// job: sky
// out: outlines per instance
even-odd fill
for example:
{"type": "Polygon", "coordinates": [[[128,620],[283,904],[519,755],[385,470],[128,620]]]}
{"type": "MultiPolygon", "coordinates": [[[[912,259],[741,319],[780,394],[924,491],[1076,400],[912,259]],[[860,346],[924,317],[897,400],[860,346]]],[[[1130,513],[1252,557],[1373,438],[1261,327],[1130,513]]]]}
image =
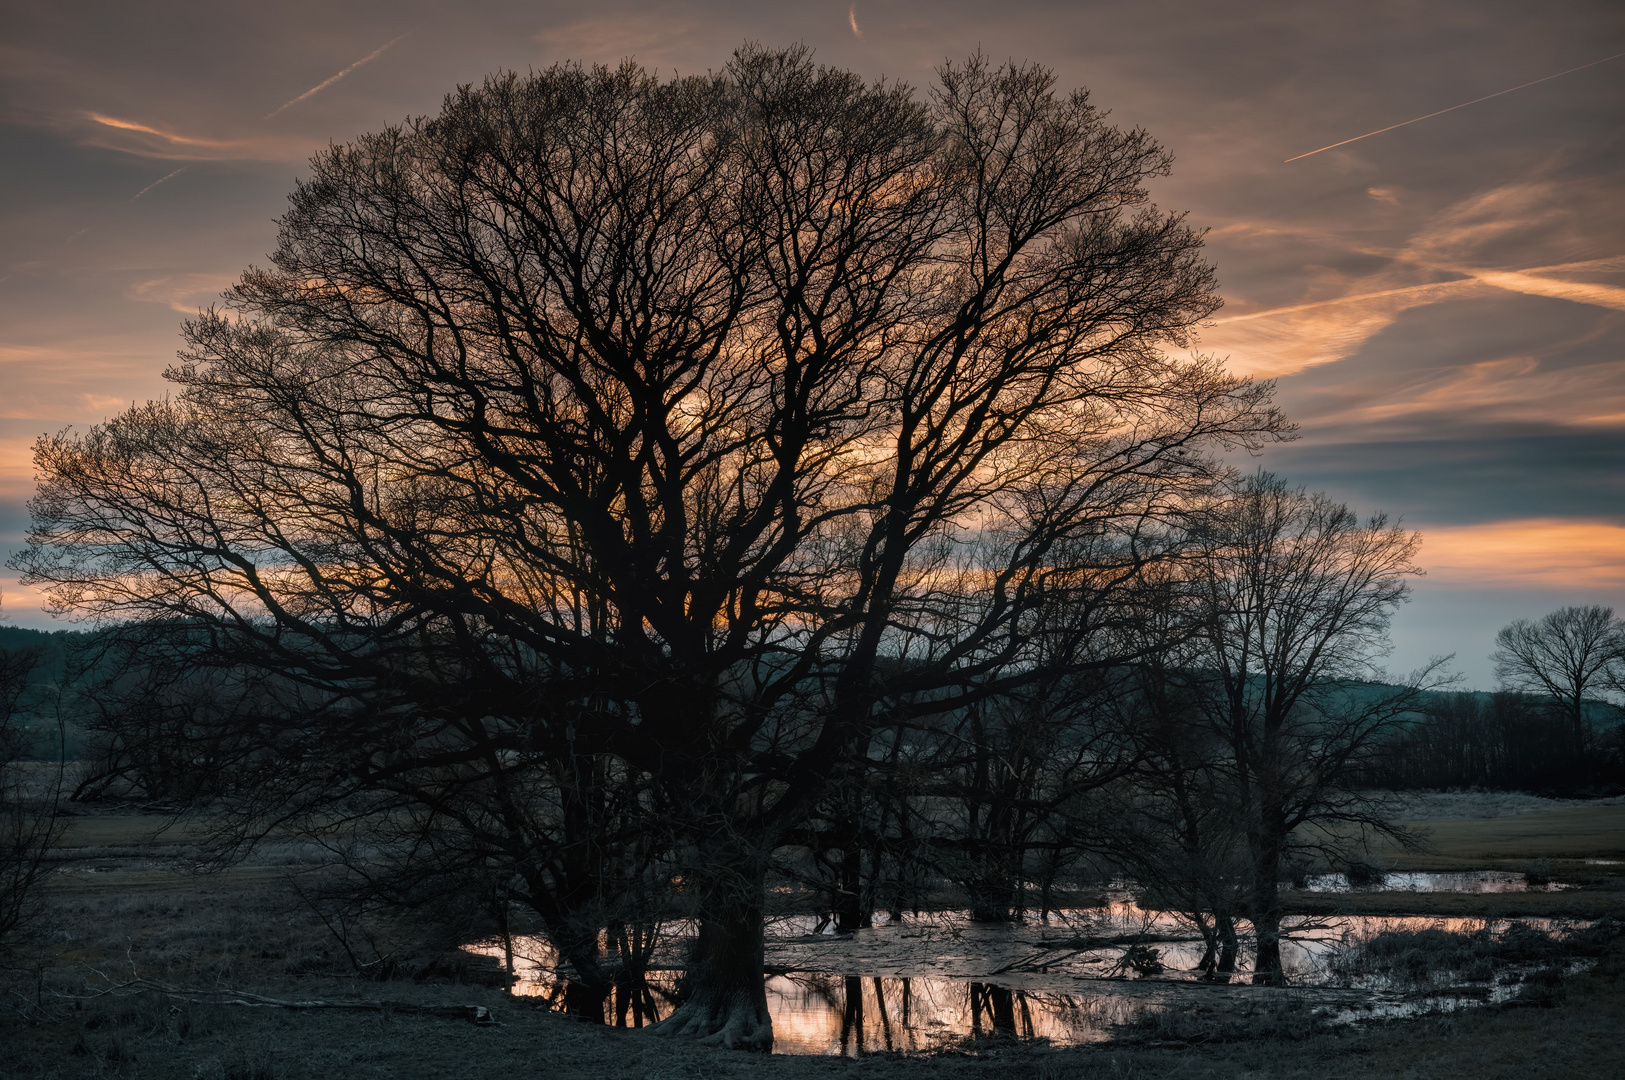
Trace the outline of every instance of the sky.
{"type": "MultiPolygon", "coordinates": [[[[1394,624],[1389,670],[1397,675],[1447,653],[1466,687],[1493,687],[1489,656],[1498,627],[1570,604],[1603,603],[1625,612],[1625,55],[1625,7],[1612,0],[1357,0],[1122,0],[1107,2],[866,0],[856,3],[458,1],[116,2],[0,0],[0,401],[0,550],[23,544],[34,438],[72,424],[93,424],[167,390],[160,374],[179,346],[179,324],[270,252],[286,196],[316,150],[438,108],[446,91],[497,70],[632,58],[667,75],[719,68],[742,42],[810,45],[818,61],[926,88],[937,64],[975,52],[1050,66],[1061,90],[1085,87],[1118,125],[1144,127],[1175,155],[1174,173],[1153,186],[1154,199],[1204,229],[1226,302],[1198,343],[1240,373],[1271,379],[1301,437],[1248,462],[1423,532],[1422,577],[1394,624]],[[1366,138],[1355,137],[1487,96],[1499,95],[1366,138]]],[[[5,622],[44,628],[54,625],[10,570],[0,571],[5,622]]]]}

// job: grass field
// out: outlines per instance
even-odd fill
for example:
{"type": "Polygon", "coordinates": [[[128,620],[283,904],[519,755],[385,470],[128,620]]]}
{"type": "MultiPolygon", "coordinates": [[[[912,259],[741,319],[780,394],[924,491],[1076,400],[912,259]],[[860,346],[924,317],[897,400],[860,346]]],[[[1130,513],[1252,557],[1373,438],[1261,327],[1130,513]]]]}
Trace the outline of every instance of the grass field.
{"type": "Polygon", "coordinates": [[[1384,864],[1399,869],[1430,870],[1521,868],[1522,863],[1542,859],[1555,861],[1617,860],[1625,863],[1625,805],[1615,804],[1569,807],[1490,818],[1427,820],[1412,825],[1423,837],[1423,847],[1409,852],[1390,843],[1375,849],[1384,864]]]}

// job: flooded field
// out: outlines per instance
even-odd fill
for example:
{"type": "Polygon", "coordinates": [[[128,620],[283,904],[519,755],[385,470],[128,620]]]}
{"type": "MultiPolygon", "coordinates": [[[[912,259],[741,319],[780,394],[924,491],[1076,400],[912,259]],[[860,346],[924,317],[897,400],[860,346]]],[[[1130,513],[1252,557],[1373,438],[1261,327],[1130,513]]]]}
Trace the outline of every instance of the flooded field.
{"type": "Polygon", "coordinates": [[[1560,891],[1576,887],[1568,883],[1546,880],[1528,873],[1499,870],[1445,872],[1393,872],[1376,874],[1368,881],[1352,883],[1347,873],[1312,874],[1304,880],[1303,889],[1310,892],[1371,892],[1394,891],[1468,893],[1476,894],[1539,891],[1560,891]]]}
{"type": "MultiPolygon", "coordinates": [[[[1382,934],[1440,931],[1463,935],[1486,929],[1483,919],[1355,916],[1287,918],[1283,958],[1290,984],[1286,990],[1248,986],[1247,959],[1228,985],[1205,980],[1197,969],[1204,945],[1188,923],[1171,913],[1143,910],[1124,892],[1100,907],[1065,911],[1008,925],[973,924],[963,912],[922,913],[851,934],[816,933],[812,915],[770,920],[766,953],[768,999],[779,1053],[850,1055],[876,1051],[929,1051],[991,1036],[1043,1039],[1057,1046],[1104,1042],[1126,1027],[1146,1024],[1168,1010],[1232,1009],[1291,996],[1329,1024],[1446,1011],[1505,999],[1517,993],[1524,973],[1508,968],[1456,977],[1445,970],[1421,978],[1353,971],[1335,962],[1340,953],[1382,934]]],[[[641,1027],[671,1013],[690,926],[665,926],[648,973],[637,985],[621,989],[606,1006],[606,1021],[617,1026],[641,1027]]],[[[551,948],[537,939],[514,940],[515,994],[562,1002],[563,985],[551,948]]],[[[1409,887],[1420,889],[1452,884],[1456,875],[1389,875],[1420,878],[1409,887]]],[[[1546,932],[1570,925],[1547,919],[1525,919],[1515,924],[1546,932]]],[[[483,943],[470,949],[500,958],[506,952],[499,943],[483,943]]],[[[1492,888],[1501,882],[1489,874],[1460,876],[1492,888]]],[[[1515,923],[1504,921],[1489,928],[1500,932],[1515,923]]]]}

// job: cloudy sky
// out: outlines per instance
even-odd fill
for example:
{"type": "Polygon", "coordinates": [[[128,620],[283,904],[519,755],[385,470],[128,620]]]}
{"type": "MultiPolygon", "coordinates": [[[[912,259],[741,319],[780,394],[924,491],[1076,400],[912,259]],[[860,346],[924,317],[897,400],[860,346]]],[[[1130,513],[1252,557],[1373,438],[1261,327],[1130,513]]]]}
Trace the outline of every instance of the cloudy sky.
{"type": "MultiPolygon", "coordinates": [[[[1273,379],[1303,438],[1266,454],[1263,464],[1365,511],[1383,510],[1424,532],[1425,577],[1395,625],[1395,671],[1450,652],[1469,686],[1492,686],[1487,656],[1497,627],[1568,603],[1625,603],[1625,55],[1625,9],[1614,0],[1357,0],[1120,0],[1097,2],[863,0],[859,3],[570,3],[553,0],[117,2],[3,0],[0,45],[0,548],[20,545],[32,486],[29,445],[40,432],[99,421],[133,402],[163,394],[179,323],[270,250],[285,196],[316,149],[436,108],[445,91],[498,69],[632,57],[664,72],[718,68],[741,41],[810,44],[821,61],[926,86],[937,63],[975,51],[1050,65],[1063,89],[1086,85],[1119,124],[1145,126],[1176,155],[1175,173],[1154,194],[1205,228],[1227,302],[1201,341],[1239,371],[1273,379]],[[1542,82],[1294,161],[1287,158],[1537,80],[1542,82]]],[[[8,570],[0,574],[6,621],[42,627],[50,623],[8,570]]]]}

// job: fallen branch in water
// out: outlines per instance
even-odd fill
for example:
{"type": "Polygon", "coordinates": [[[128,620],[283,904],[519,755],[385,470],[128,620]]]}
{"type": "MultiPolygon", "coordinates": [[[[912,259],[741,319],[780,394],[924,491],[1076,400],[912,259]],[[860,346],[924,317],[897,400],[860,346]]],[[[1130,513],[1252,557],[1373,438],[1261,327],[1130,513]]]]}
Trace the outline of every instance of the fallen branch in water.
{"type": "Polygon", "coordinates": [[[333,1009],[423,1015],[466,1020],[480,1026],[491,1026],[497,1023],[486,1006],[466,1004],[444,1005],[365,999],[329,1001],[321,1000],[283,1000],[229,988],[202,989],[170,986],[141,977],[127,982],[115,984],[88,995],[57,995],[75,1000],[89,1000],[109,995],[122,996],[151,992],[197,1004],[207,1004],[299,1010],[333,1009]]]}

